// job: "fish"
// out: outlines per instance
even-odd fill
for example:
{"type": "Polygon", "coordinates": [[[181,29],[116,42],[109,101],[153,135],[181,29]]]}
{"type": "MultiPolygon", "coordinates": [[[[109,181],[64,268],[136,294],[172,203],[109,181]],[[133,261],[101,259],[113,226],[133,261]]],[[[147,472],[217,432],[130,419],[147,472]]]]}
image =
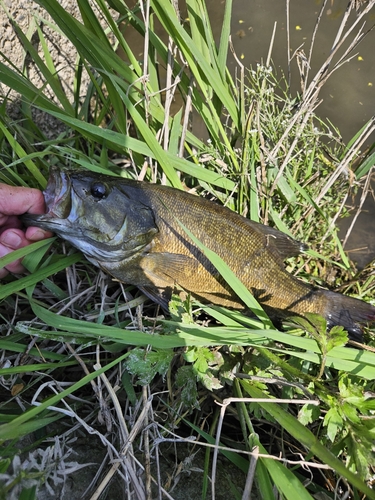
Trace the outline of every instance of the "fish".
{"type": "Polygon", "coordinates": [[[279,321],[295,317],[306,317],[306,313],[314,313],[324,317],[329,328],[338,325],[344,327],[352,340],[362,342],[362,324],[375,321],[375,307],[361,300],[315,286],[300,280],[286,271],[284,260],[306,250],[306,245],[271,227],[252,221],[217,203],[176,188],[83,170],[71,170],[52,167],[44,194],[47,211],[41,215],[27,214],[22,217],[25,225],[33,225],[53,232],[81,251],[89,261],[120,282],[135,285],[166,310],[173,290],[184,289],[199,301],[246,311],[245,305],[183,228],[183,225],[205,246],[217,254],[255,297],[272,320],[279,321]]]}

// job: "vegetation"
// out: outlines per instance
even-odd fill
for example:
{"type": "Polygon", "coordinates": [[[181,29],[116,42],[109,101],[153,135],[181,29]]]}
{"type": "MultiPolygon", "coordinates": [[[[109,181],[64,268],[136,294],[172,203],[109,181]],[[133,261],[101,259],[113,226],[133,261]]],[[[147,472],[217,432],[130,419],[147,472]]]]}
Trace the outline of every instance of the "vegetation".
{"type": "MultiPolygon", "coordinates": [[[[52,490],[79,464],[69,461],[70,435],[78,430],[99,436],[115,461],[104,461],[104,474],[86,493],[96,499],[119,470],[129,498],[174,498],[159,468],[160,450],[184,442],[189,451],[207,453],[201,497],[221,498],[217,488],[219,454],[244,473],[243,498],[310,498],[322,491],[329,498],[375,498],[371,480],[373,472],[375,355],[371,330],[364,332],[369,349],[347,347],[347,333],[336,327],[327,333],[324,319],[315,316],[277,331],[261,313],[257,319],[217,307],[197,304],[185,295],[172,298],[169,317],[165,317],[133,287],[113,282],[93,268],[80,254],[57,239],[39,242],[0,259],[1,266],[24,254],[29,275],[9,278],[0,285],[3,360],[0,376],[6,396],[0,404],[2,455],[0,462],[1,498],[36,498],[37,487],[42,481],[52,490]],[[34,443],[30,447],[18,438],[34,433],[34,443]]],[[[219,45],[215,44],[204,0],[186,0],[187,15],[181,14],[170,0],[150,0],[131,6],[124,0],[77,0],[82,20],[74,18],[55,0],[36,1],[45,11],[35,17],[35,30],[25,33],[12,21],[19,38],[44,82],[38,89],[27,75],[3,60],[0,64],[0,82],[19,94],[20,119],[11,119],[6,111],[14,96],[9,94],[0,109],[0,182],[44,188],[50,165],[58,164],[165,183],[221,202],[245,216],[270,225],[309,243],[310,250],[287,263],[289,271],[314,284],[330,283],[363,299],[374,300],[374,277],[367,271],[358,274],[345,254],[337,234],[337,220],[345,214],[345,200],[370,173],[375,157],[371,147],[362,157],[359,152],[374,127],[373,120],[345,146],[336,131],[313,113],[322,87],[331,74],[347,60],[360,38],[362,20],[374,2],[361,6],[352,32],[343,24],[327,61],[314,77],[305,72],[300,95],[291,97],[286,80],[272,68],[271,58],[249,71],[238,62],[238,77],[234,78],[227,68],[232,0],[227,0],[219,45]],[[69,39],[77,50],[73,93],[60,79],[47,42],[51,30],[69,39]],[[59,135],[51,138],[36,119],[41,112],[63,124],[59,135]],[[145,44],[142,55],[128,44],[125,33],[135,29],[145,44]],[[204,129],[205,141],[196,135],[196,119],[204,129]],[[43,58],[35,50],[35,35],[43,50],[43,58]]],[[[230,270],[212,254],[211,259],[247,302],[254,299],[235,282],[230,270]]],[[[304,53],[295,54],[303,71],[304,53]]],[[[358,2],[351,2],[345,16],[349,16],[358,2]]],[[[232,498],[242,498],[238,488],[232,498]]]]}

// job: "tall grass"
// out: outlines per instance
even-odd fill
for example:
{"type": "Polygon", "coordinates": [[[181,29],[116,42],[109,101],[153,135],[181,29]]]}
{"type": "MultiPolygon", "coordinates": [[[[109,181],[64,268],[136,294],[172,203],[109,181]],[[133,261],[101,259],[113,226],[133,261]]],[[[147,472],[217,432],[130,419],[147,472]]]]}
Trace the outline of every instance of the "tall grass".
{"type": "MultiPolygon", "coordinates": [[[[0,342],[6,363],[0,374],[9,395],[0,406],[0,438],[6,445],[1,464],[4,480],[2,495],[26,495],[34,499],[41,481],[49,482],[52,476],[34,477],[32,469],[15,467],[18,437],[37,432],[43,438],[51,431],[65,437],[64,425],[70,420],[85,432],[97,434],[115,459],[107,474],[91,485],[89,494],[96,499],[119,470],[134,498],[174,497],[163,489],[164,479],[158,467],[161,452],[171,442],[208,449],[201,497],[215,496],[215,481],[209,486],[208,477],[216,478],[217,450],[246,475],[243,498],[252,494],[264,498],[309,498],[322,490],[330,498],[348,494],[355,498],[375,498],[370,482],[373,465],[375,356],[372,351],[344,347],[347,337],[339,328],[327,335],[323,319],[314,317],[299,327],[287,324],[284,331],[275,330],[265,315],[252,318],[217,307],[193,304],[190,298],[175,296],[170,305],[171,316],[165,319],[132,287],[108,281],[78,254],[57,241],[45,241],[0,259],[2,265],[23,254],[29,275],[18,279],[11,277],[0,287],[3,333],[0,342]],[[239,423],[238,446],[232,443],[224,412],[203,403],[207,397],[223,405],[239,423]],[[183,424],[193,437],[184,440],[173,431],[183,424]],[[110,412],[106,431],[101,430],[102,416],[110,412]],[[72,366],[81,373],[78,381],[66,367],[72,366]],[[133,458],[142,446],[143,457],[140,463],[133,458]],[[211,445],[215,450],[213,462],[209,462],[211,445]],[[150,457],[157,457],[155,468],[151,469],[150,457]],[[144,471],[146,481],[139,481],[139,472],[144,471]],[[158,412],[169,416],[163,424],[158,412]],[[222,402],[229,395],[237,399],[222,402]]],[[[375,3],[371,1],[359,10],[353,29],[345,25],[355,3],[350,2],[329,57],[315,75],[305,73],[300,96],[291,96],[286,80],[271,65],[270,53],[265,63],[248,70],[238,61],[238,78],[231,75],[227,67],[232,1],[226,0],[220,43],[215,43],[204,0],[188,0],[186,17],[168,0],[150,0],[131,6],[123,0],[95,1],[77,0],[82,19],[73,18],[56,0],[38,0],[41,11],[34,19],[36,32],[24,34],[13,19],[12,25],[43,81],[39,86],[4,59],[0,63],[0,82],[19,95],[22,119],[11,119],[2,105],[0,119],[1,140],[0,181],[44,188],[49,166],[56,164],[102,172],[110,172],[196,191],[199,195],[217,199],[244,216],[271,225],[309,243],[311,250],[288,263],[288,270],[313,283],[324,284],[333,274],[336,287],[356,278],[362,299],[373,300],[373,276],[357,277],[337,235],[337,222],[352,187],[371,173],[375,155],[371,149],[361,158],[359,150],[375,127],[373,120],[347,145],[342,145],[335,130],[314,114],[322,85],[348,58],[363,34],[362,20],[375,3]],[[77,53],[72,94],[61,82],[47,43],[50,30],[71,41],[77,53]],[[65,125],[58,137],[48,137],[34,117],[37,110],[65,125]],[[126,33],[137,32],[143,41],[143,53],[129,45],[126,33]],[[206,140],[196,136],[194,123],[198,115],[206,140]],[[42,49],[42,55],[35,50],[35,35],[42,49]]],[[[254,311],[257,306],[248,292],[240,289],[229,268],[214,255],[209,256],[254,311]]],[[[47,458],[48,447],[44,456],[51,470],[64,466],[47,458]]],[[[370,331],[365,338],[372,345],[370,331]]],[[[11,96],[3,104],[11,105],[11,96]]]]}

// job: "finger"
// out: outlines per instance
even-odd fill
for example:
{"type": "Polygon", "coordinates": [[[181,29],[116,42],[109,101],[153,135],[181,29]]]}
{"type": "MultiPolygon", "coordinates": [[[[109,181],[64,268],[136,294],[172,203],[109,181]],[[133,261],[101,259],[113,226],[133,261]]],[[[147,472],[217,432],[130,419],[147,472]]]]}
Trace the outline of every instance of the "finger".
{"type": "Polygon", "coordinates": [[[28,241],[24,234],[22,230],[13,228],[9,229],[5,229],[0,236],[0,243],[7,248],[13,250],[20,248],[28,244],[28,241]]]}
{"type": "Polygon", "coordinates": [[[27,212],[33,214],[45,213],[45,204],[42,192],[37,189],[29,188],[24,188],[9,186],[4,184],[0,184],[0,213],[6,215],[19,215],[27,212]]]}
{"type": "MultiPolygon", "coordinates": [[[[14,250],[24,247],[30,243],[26,238],[22,230],[16,229],[9,229],[0,234],[0,257],[8,254],[14,250]]],[[[4,277],[9,271],[15,273],[20,273],[24,271],[24,268],[21,263],[21,259],[19,259],[9,264],[4,268],[0,270],[0,277],[4,277]]]]}
{"type": "Polygon", "coordinates": [[[0,268],[0,279],[2,279],[9,274],[9,273],[6,268],[2,268],[1,270],[0,268]]]}
{"type": "MultiPolygon", "coordinates": [[[[23,273],[25,269],[24,268],[21,262],[21,259],[17,259],[19,260],[14,261],[6,266],[6,267],[0,269],[0,279],[6,276],[9,272],[18,273],[23,273]]],[[[14,250],[14,249],[8,247],[0,243],[0,257],[2,257],[8,254],[14,250]]]]}
{"type": "Polygon", "coordinates": [[[22,224],[18,216],[14,215],[15,216],[8,215],[4,215],[0,214],[0,233],[2,233],[6,230],[10,228],[21,228],[22,224]]]}
{"type": "Polygon", "coordinates": [[[31,241],[38,241],[47,238],[52,237],[53,233],[44,230],[40,228],[34,227],[28,227],[26,231],[25,235],[28,240],[31,241]]]}
{"type": "Polygon", "coordinates": [[[5,276],[10,272],[16,274],[21,274],[25,272],[25,269],[20,260],[19,258],[18,260],[11,263],[4,268],[0,270],[0,277],[4,277],[5,276]],[[4,276],[1,275],[4,274],[4,276]]]}

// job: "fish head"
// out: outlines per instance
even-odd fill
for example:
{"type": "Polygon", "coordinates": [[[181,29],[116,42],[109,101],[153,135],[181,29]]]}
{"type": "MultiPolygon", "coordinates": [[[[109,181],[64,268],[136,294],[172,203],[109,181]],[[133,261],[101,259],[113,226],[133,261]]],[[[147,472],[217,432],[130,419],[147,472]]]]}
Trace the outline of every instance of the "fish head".
{"type": "Polygon", "coordinates": [[[25,214],[22,218],[25,224],[40,227],[55,233],[83,252],[92,261],[119,261],[130,257],[151,244],[153,238],[158,231],[156,226],[153,212],[146,199],[141,198],[142,191],[139,187],[137,181],[96,174],[89,171],[65,170],[54,167],[50,169],[50,177],[44,193],[47,210],[46,214],[40,215],[25,214]]]}

